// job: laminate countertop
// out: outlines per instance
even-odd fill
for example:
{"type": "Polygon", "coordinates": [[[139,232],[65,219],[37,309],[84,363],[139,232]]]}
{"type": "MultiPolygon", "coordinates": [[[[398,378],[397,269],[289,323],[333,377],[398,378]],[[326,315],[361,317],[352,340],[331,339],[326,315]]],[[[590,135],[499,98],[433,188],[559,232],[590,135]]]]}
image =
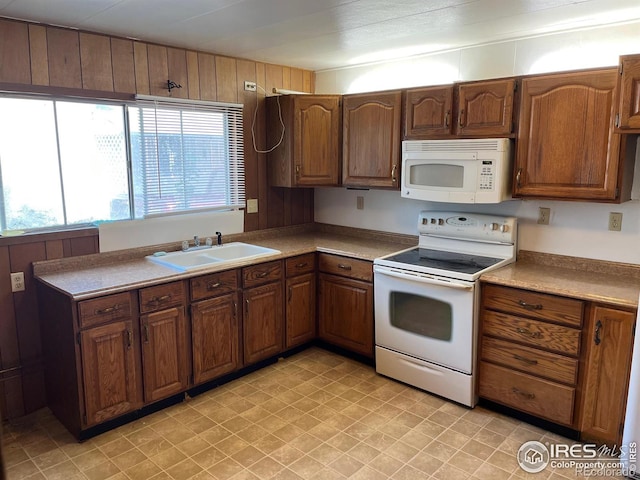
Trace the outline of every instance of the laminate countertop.
{"type": "Polygon", "coordinates": [[[481,276],[482,282],[558,295],[607,304],[618,307],[637,309],[640,292],[640,265],[627,264],[524,251],[520,251],[516,262],[501,268],[486,273],[481,276]]]}
{"type": "MultiPolygon", "coordinates": [[[[325,231],[310,231],[303,229],[283,229],[282,233],[266,233],[254,235],[241,234],[229,237],[228,242],[240,241],[278,250],[282,253],[256,259],[228,262],[184,272],[154,263],[144,257],[156,251],[162,250],[164,246],[156,246],[152,249],[135,249],[127,251],[113,252],[39,262],[34,263],[34,275],[42,282],[67,295],[74,300],[82,300],[98,296],[179,280],[313,252],[322,252],[346,256],[353,258],[371,261],[375,258],[417,245],[417,237],[386,234],[382,232],[374,234],[368,231],[355,235],[358,229],[342,229],[338,228],[325,231]],[[346,230],[351,234],[343,234],[346,230]]],[[[177,244],[169,247],[166,251],[177,250],[177,244]]]]}

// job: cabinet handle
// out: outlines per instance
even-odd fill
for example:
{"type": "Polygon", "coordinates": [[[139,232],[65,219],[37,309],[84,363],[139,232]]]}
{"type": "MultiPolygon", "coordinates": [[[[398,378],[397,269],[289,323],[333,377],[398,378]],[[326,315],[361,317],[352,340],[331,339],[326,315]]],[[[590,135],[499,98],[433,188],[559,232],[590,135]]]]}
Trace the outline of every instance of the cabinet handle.
{"type": "Polygon", "coordinates": [[[149,343],[149,329],[148,324],[144,324],[143,326],[144,340],[145,343],[149,343]]]}
{"type": "Polygon", "coordinates": [[[156,305],[166,301],[168,301],[171,299],[171,295],[169,294],[158,297],[154,297],[150,300],[149,304],[154,304],[156,305]]]}
{"type": "Polygon", "coordinates": [[[296,264],[295,268],[303,268],[307,266],[308,266],[308,262],[303,262],[296,264]]]}
{"type": "Polygon", "coordinates": [[[245,312],[248,316],[249,310],[249,299],[246,299],[245,302],[245,312]]]}
{"type": "Polygon", "coordinates": [[[459,113],[459,126],[462,127],[464,126],[464,122],[463,119],[465,111],[464,109],[461,109],[459,113]]]}
{"type": "Polygon", "coordinates": [[[392,182],[395,183],[397,181],[395,171],[396,173],[397,165],[394,164],[392,167],[391,175],[392,179],[392,182]]]}
{"type": "Polygon", "coordinates": [[[128,349],[131,348],[133,341],[133,335],[131,330],[127,330],[127,347],[128,349]]]}
{"type": "Polygon", "coordinates": [[[445,127],[449,127],[450,115],[450,111],[447,111],[445,117],[445,127]]]}
{"type": "Polygon", "coordinates": [[[522,168],[519,168],[516,177],[516,184],[519,189],[521,186],[521,178],[522,168]]]}
{"type": "Polygon", "coordinates": [[[288,290],[288,302],[290,302],[292,297],[292,287],[290,286],[288,290]]]}
{"type": "Polygon", "coordinates": [[[297,176],[301,175],[300,174],[300,165],[296,165],[295,168],[296,177],[297,176]]]}
{"type": "Polygon", "coordinates": [[[119,310],[123,308],[123,306],[119,304],[117,304],[110,307],[107,307],[103,309],[96,309],[94,312],[95,315],[100,315],[105,314],[112,313],[119,310]]]}
{"type": "Polygon", "coordinates": [[[351,265],[348,265],[342,264],[341,263],[337,265],[338,267],[338,268],[349,271],[352,269],[351,265]]]}
{"type": "Polygon", "coordinates": [[[234,301],[233,304],[233,317],[236,318],[237,316],[237,302],[234,301]]]}
{"type": "Polygon", "coordinates": [[[517,333],[521,334],[521,335],[530,337],[531,338],[541,338],[542,334],[539,332],[531,332],[530,330],[523,328],[520,327],[516,329],[517,333]]]}
{"type": "Polygon", "coordinates": [[[535,395],[536,394],[523,391],[515,387],[512,387],[512,392],[519,395],[525,397],[526,399],[533,400],[535,397],[535,395]]]}
{"type": "Polygon", "coordinates": [[[261,272],[256,275],[257,278],[263,278],[267,276],[268,274],[268,272],[261,272]]]}
{"type": "Polygon", "coordinates": [[[594,340],[595,345],[599,345],[601,342],[600,332],[603,325],[601,321],[599,319],[596,323],[596,327],[595,331],[594,340]]]}
{"type": "Polygon", "coordinates": [[[212,290],[217,288],[221,286],[222,284],[221,282],[217,282],[215,283],[208,283],[206,287],[207,290],[212,290]]]}
{"type": "Polygon", "coordinates": [[[513,357],[515,359],[525,363],[529,365],[537,365],[538,363],[538,361],[537,360],[533,360],[525,357],[523,357],[517,354],[514,354],[513,357]]]}
{"type": "Polygon", "coordinates": [[[541,310],[543,309],[543,305],[539,304],[530,304],[521,300],[518,300],[518,304],[522,307],[528,310],[541,310]]]}

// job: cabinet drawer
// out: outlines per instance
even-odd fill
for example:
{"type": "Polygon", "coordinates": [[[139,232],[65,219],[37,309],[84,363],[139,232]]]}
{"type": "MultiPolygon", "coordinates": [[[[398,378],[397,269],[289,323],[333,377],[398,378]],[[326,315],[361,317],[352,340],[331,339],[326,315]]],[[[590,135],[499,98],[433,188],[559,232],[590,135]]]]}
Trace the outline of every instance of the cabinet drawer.
{"type": "Polygon", "coordinates": [[[78,302],[79,326],[83,328],[99,324],[127,318],[132,316],[133,310],[130,292],[125,292],[99,298],[78,302]]]}
{"type": "Polygon", "coordinates": [[[519,345],[502,340],[483,336],[482,343],[482,359],[527,373],[563,383],[575,385],[577,378],[578,360],[532,348],[519,345]]]}
{"type": "Polygon", "coordinates": [[[289,258],[286,259],[285,264],[286,276],[289,277],[302,274],[309,273],[313,272],[315,268],[315,253],[311,253],[307,254],[289,258]]]}
{"type": "Polygon", "coordinates": [[[564,425],[573,425],[575,388],[562,385],[487,363],[480,361],[479,396],[496,402],[564,425]]]}
{"type": "Polygon", "coordinates": [[[183,282],[173,282],[170,283],[142,289],[139,291],[140,303],[140,313],[146,313],[162,309],[171,306],[175,306],[184,303],[185,297],[184,286],[183,282]]]}
{"type": "Polygon", "coordinates": [[[584,305],[582,301],[574,299],[555,296],[547,294],[488,284],[484,284],[482,288],[483,303],[484,307],[509,313],[580,327],[582,323],[584,305]]]}
{"type": "Polygon", "coordinates": [[[580,331],[562,326],[525,318],[484,310],[482,314],[483,330],[484,334],[522,343],[547,350],[577,356],[580,348],[580,331]]]}
{"type": "Polygon", "coordinates": [[[217,296],[235,291],[238,287],[237,276],[236,270],[231,270],[202,276],[190,280],[191,296],[191,300],[194,301],[217,296]]]}
{"type": "Polygon", "coordinates": [[[319,270],[323,272],[371,282],[373,277],[372,268],[372,263],[368,261],[354,259],[352,258],[329,254],[321,253],[319,256],[319,270]]]}
{"type": "Polygon", "coordinates": [[[242,269],[243,287],[245,288],[263,284],[273,281],[280,280],[282,277],[283,270],[282,269],[282,261],[275,261],[264,263],[242,269]]]}

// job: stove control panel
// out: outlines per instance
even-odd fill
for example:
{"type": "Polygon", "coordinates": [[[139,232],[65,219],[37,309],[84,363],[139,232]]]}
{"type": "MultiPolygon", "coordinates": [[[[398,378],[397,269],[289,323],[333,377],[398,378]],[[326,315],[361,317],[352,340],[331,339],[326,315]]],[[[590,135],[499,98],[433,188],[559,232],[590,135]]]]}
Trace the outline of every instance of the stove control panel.
{"type": "Polygon", "coordinates": [[[429,235],[459,239],[503,243],[515,243],[517,232],[517,219],[513,217],[506,217],[482,214],[438,211],[422,211],[419,216],[418,230],[421,235],[429,235]]]}

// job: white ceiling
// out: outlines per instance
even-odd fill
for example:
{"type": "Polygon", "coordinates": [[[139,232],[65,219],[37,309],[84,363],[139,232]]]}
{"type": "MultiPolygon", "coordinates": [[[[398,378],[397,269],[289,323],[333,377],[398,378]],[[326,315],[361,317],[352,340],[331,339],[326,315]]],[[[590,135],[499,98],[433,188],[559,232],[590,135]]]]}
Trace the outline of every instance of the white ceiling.
{"type": "Polygon", "coordinates": [[[315,70],[334,68],[523,37],[598,25],[640,20],[640,0],[0,0],[0,16],[64,26],[192,49],[315,70]]]}

